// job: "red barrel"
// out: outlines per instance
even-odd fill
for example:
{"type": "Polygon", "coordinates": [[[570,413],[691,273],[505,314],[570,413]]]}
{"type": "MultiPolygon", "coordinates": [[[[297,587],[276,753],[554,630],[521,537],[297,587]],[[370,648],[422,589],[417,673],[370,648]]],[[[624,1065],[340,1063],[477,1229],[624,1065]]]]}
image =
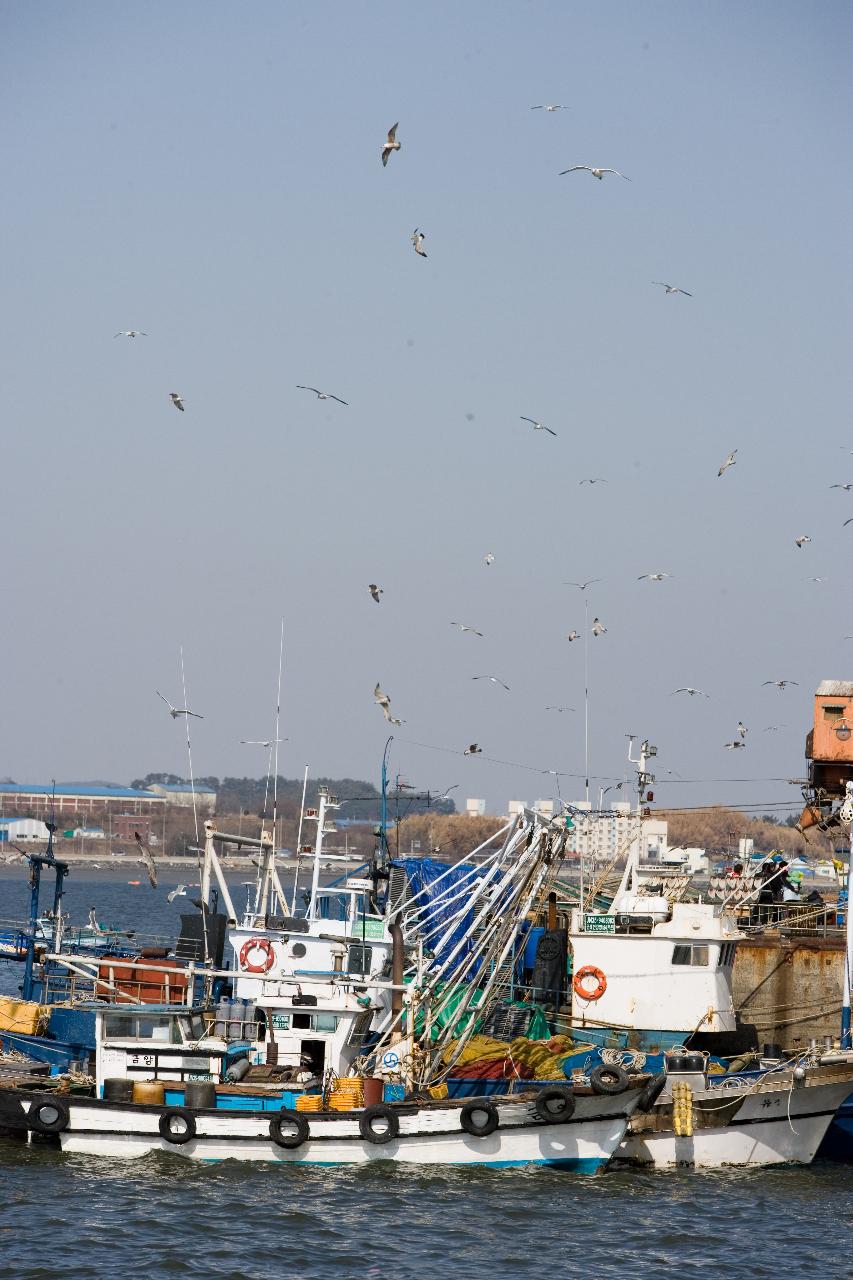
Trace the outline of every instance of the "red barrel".
{"type": "Polygon", "coordinates": [[[382,1102],[384,1093],[384,1083],[382,1079],[373,1077],[364,1078],[363,1084],[364,1088],[364,1106],[368,1107],[382,1102]]]}

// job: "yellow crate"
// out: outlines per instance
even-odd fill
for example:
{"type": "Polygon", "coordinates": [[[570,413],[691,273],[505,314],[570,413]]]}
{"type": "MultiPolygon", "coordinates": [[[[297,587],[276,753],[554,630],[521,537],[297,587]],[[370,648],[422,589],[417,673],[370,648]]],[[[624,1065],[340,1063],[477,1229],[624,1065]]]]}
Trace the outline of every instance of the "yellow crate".
{"type": "Polygon", "coordinates": [[[0,1030],[31,1035],[40,1035],[46,1031],[49,1018],[49,1009],[34,1002],[29,1002],[0,996],[0,1030]]]}

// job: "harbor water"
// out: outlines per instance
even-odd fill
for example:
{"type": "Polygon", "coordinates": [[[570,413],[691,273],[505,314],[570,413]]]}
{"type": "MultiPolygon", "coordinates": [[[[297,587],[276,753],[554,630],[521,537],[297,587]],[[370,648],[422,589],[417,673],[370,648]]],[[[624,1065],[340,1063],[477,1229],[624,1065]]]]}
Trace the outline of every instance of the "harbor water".
{"type": "MultiPolygon", "coordinates": [[[[104,1275],[213,1277],[241,1280],[250,1275],[282,1276],[289,1280],[445,1280],[492,1280],[527,1276],[595,1279],[656,1277],[761,1280],[810,1274],[831,1280],[853,1279],[849,1224],[853,1221],[853,1167],[820,1162],[809,1168],[667,1174],[618,1172],[588,1178],[545,1169],[491,1171],[474,1169],[420,1172],[388,1164],[350,1170],[278,1168],[226,1162],[203,1167],[166,1153],[131,1162],[63,1156],[57,1150],[0,1140],[0,1280],[102,1280],[104,1275]]],[[[166,903],[174,877],[155,890],[125,883],[134,873],[111,870],[109,874],[74,870],[64,900],[73,924],[83,923],[93,904],[102,924],[173,936],[190,896],[166,903]]],[[[1,915],[21,914],[26,897],[26,877],[16,869],[0,876],[1,915]]],[[[3,990],[13,990],[20,970],[4,964],[0,968],[3,990]]]]}

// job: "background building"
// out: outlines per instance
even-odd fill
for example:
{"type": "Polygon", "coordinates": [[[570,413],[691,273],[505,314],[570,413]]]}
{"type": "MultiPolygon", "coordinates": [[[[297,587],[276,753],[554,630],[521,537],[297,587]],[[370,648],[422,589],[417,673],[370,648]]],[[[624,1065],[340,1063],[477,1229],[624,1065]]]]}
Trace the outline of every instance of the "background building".
{"type": "Polygon", "coordinates": [[[198,810],[211,815],[215,811],[217,795],[216,791],[210,788],[196,785],[194,794],[187,783],[173,784],[152,783],[150,790],[170,803],[182,807],[192,807],[195,799],[195,804],[198,810]]]}
{"type": "Polygon", "coordinates": [[[29,841],[48,841],[49,833],[46,824],[41,820],[29,818],[2,818],[0,822],[0,843],[15,843],[29,841]]]}
{"type": "Polygon", "coordinates": [[[568,805],[574,826],[568,831],[567,851],[598,862],[614,862],[625,857],[636,841],[640,840],[640,861],[665,861],[668,847],[668,826],[666,821],[658,818],[639,818],[628,802],[619,802],[606,811],[593,810],[590,802],[578,801],[568,805]]]}
{"type": "Polygon", "coordinates": [[[167,798],[152,791],[126,787],[95,785],[47,785],[0,783],[0,815],[19,816],[48,816],[55,810],[57,818],[66,813],[84,814],[115,809],[125,813],[153,813],[161,811],[167,798]]]}

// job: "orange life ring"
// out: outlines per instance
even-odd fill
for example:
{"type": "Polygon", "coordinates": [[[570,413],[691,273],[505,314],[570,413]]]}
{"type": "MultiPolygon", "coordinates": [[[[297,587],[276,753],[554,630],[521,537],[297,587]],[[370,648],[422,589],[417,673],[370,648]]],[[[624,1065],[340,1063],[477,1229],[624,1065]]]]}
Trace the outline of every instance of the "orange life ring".
{"type": "Polygon", "coordinates": [[[242,971],[249,973],[268,973],[275,961],[275,954],[272,943],[268,938],[249,938],[242,946],[239,955],[239,964],[242,971]],[[249,962],[249,956],[254,951],[261,951],[265,954],[261,964],[249,962]]]}
{"type": "Polygon", "coordinates": [[[600,999],[607,987],[606,977],[602,970],[592,965],[585,965],[573,976],[573,990],[579,998],[592,1001],[600,999]],[[587,990],[583,984],[586,978],[596,978],[597,987],[592,991],[587,990]]]}

